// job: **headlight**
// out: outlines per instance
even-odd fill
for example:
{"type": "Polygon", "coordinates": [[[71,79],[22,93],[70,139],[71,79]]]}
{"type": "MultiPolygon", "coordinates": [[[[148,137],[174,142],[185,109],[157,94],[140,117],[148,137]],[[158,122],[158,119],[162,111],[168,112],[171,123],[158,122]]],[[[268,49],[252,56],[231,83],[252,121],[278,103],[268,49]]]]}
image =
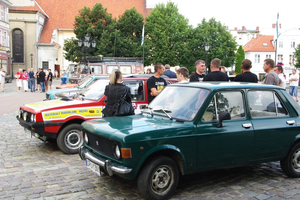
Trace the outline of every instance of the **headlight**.
{"type": "Polygon", "coordinates": [[[31,114],[31,122],[35,122],[36,121],[35,116],[34,114],[31,114]]]}
{"type": "Polygon", "coordinates": [[[121,152],[119,147],[115,142],[114,147],[114,156],[118,159],[120,159],[121,155],[121,152]]]}
{"type": "Polygon", "coordinates": [[[26,121],[27,119],[27,112],[24,112],[23,115],[23,120],[26,121]]]}
{"type": "Polygon", "coordinates": [[[88,144],[88,137],[86,133],[85,132],[84,137],[85,143],[88,144]]]}
{"type": "Polygon", "coordinates": [[[19,115],[18,113],[19,117],[20,119],[22,115],[22,110],[19,110],[19,115]]]}

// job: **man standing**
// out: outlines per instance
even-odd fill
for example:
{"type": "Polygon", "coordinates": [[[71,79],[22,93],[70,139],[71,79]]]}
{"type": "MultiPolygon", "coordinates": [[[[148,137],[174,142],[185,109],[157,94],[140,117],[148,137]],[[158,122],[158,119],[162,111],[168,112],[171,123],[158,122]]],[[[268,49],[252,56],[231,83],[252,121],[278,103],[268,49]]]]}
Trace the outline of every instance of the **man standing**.
{"type": "Polygon", "coordinates": [[[289,93],[293,98],[294,96],[297,102],[298,102],[298,76],[296,73],[296,69],[294,69],[293,68],[292,73],[289,79],[290,82],[289,93]]]}
{"type": "Polygon", "coordinates": [[[176,74],[172,71],[170,69],[170,65],[168,64],[165,65],[165,70],[164,75],[169,77],[170,78],[176,78],[176,74]]]}
{"type": "Polygon", "coordinates": [[[197,60],[195,63],[195,68],[196,72],[193,74],[192,74],[190,78],[190,82],[202,82],[204,77],[205,77],[204,70],[205,72],[206,65],[205,67],[205,62],[202,60],[197,60]]]}
{"type": "Polygon", "coordinates": [[[167,83],[164,78],[159,77],[164,74],[165,69],[163,65],[161,63],[157,63],[154,68],[155,72],[153,76],[152,76],[147,80],[148,96],[148,103],[150,104],[153,99],[163,90],[166,85],[167,87],[167,83]]]}
{"type": "Polygon", "coordinates": [[[244,59],[241,64],[241,69],[243,73],[235,76],[234,81],[235,82],[249,82],[258,83],[258,79],[256,74],[250,72],[250,70],[252,67],[252,62],[250,60],[246,59],[244,59]]]}
{"type": "Polygon", "coordinates": [[[35,75],[33,69],[34,68],[31,68],[29,74],[28,72],[29,82],[28,80],[29,83],[31,92],[35,92],[35,75]]]}
{"type": "Polygon", "coordinates": [[[47,83],[50,90],[53,88],[51,87],[52,85],[53,73],[52,75],[51,69],[48,69],[47,83]]]}
{"type": "Polygon", "coordinates": [[[39,70],[39,79],[38,80],[41,87],[41,93],[44,93],[45,91],[45,76],[46,76],[42,69],[40,67],[39,70]]]}
{"type": "Polygon", "coordinates": [[[2,68],[1,66],[0,75],[0,86],[1,92],[4,92],[5,76],[6,76],[4,70],[3,66],[2,68]]]}
{"type": "Polygon", "coordinates": [[[178,69],[177,72],[177,78],[178,82],[183,83],[188,82],[188,78],[189,72],[187,68],[186,67],[182,67],[178,69]]]}
{"type": "Polygon", "coordinates": [[[267,75],[266,75],[264,80],[263,83],[264,84],[274,85],[278,86],[280,81],[276,72],[274,72],[275,63],[274,62],[272,59],[265,59],[264,62],[263,68],[267,75]]]}
{"type": "Polygon", "coordinates": [[[221,72],[220,70],[221,64],[221,60],[217,58],[214,58],[211,62],[211,72],[204,77],[203,81],[229,81],[229,79],[226,73],[221,72]]]}
{"type": "Polygon", "coordinates": [[[285,78],[283,73],[283,69],[281,65],[276,65],[274,69],[274,70],[277,74],[279,78],[281,81],[280,80],[281,84],[280,87],[283,87],[281,88],[286,89],[286,78],[285,78]]]}

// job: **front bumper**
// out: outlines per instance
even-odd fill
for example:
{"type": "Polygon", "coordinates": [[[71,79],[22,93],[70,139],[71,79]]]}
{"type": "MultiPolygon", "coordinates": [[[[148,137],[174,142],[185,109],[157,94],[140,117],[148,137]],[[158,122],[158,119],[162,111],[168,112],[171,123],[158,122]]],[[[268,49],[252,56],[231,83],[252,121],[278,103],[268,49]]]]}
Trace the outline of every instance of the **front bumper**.
{"type": "MultiPolygon", "coordinates": [[[[43,122],[29,122],[24,120],[18,116],[16,116],[16,117],[19,122],[19,124],[28,130],[33,133],[37,133],[40,137],[45,136],[48,138],[56,139],[57,135],[57,133],[45,132],[44,129],[48,125],[43,122]]],[[[49,122],[48,126],[51,125],[49,122]]],[[[53,124],[52,125],[53,127],[53,124]]]]}
{"type": "Polygon", "coordinates": [[[79,154],[82,160],[88,159],[101,167],[99,168],[105,171],[104,172],[110,176],[111,176],[114,174],[121,174],[119,175],[125,174],[129,174],[132,170],[132,169],[112,162],[111,160],[107,160],[98,156],[97,156],[93,153],[89,151],[86,147],[82,146],[81,146],[79,150],[79,154]]]}

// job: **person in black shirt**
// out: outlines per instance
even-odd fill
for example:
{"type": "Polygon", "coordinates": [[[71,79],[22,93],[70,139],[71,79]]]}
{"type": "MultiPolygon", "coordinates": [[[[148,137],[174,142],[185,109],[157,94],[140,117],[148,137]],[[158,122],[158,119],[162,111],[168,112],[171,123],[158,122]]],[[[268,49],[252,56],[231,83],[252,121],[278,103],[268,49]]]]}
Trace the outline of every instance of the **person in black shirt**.
{"type": "Polygon", "coordinates": [[[164,74],[165,69],[163,65],[161,63],[157,63],[154,68],[155,70],[155,71],[154,75],[150,77],[147,81],[148,95],[148,103],[150,104],[153,99],[163,90],[166,85],[167,87],[167,83],[164,78],[159,77],[164,74]]]}
{"type": "Polygon", "coordinates": [[[195,62],[195,66],[196,72],[190,76],[190,82],[202,82],[204,77],[205,77],[204,71],[205,71],[206,66],[204,61],[202,60],[198,60],[195,62]]]}
{"type": "Polygon", "coordinates": [[[41,92],[44,93],[45,91],[45,78],[46,74],[43,72],[42,68],[39,68],[38,80],[37,80],[39,83],[41,87],[41,92]]]}
{"type": "Polygon", "coordinates": [[[251,72],[250,71],[251,67],[252,69],[252,62],[248,59],[244,59],[242,62],[241,66],[242,72],[242,74],[236,75],[235,79],[234,77],[234,82],[249,82],[258,83],[258,80],[257,75],[251,72]]]}
{"type": "Polygon", "coordinates": [[[52,75],[51,69],[48,69],[47,83],[48,86],[50,90],[53,88],[51,87],[52,85],[53,73],[52,75]]]}
{"type": "Polygon", "coordinates": [[[204,77],[203,81],[229,81],[229,79],[226,73],[221,72],[220,70],[221,64],[221,60],[217,58],[214,58],[211,62],[211,72],[209,73],[204,77]]]}

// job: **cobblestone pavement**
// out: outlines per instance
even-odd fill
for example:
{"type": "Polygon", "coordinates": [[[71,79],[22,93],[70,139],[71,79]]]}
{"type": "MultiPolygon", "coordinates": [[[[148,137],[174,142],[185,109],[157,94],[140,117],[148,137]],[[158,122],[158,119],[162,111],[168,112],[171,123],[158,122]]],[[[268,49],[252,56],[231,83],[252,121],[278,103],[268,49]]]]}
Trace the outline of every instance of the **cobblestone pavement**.
{"type": "MultiPolygon", "coordinates": [[[[77,154],[73,155],[67,155],[61,152],[55,143],[45,143],[35,138],[31,138],[29,131],[25,132],[16,119],[17,111],[0,114],[0,199],[43,199],[47,200],[66,199],[110,199],[121,200],[142,199],[137,190],[137,185],[136,181],[130,181],[115,177],[109,177],[107,176],[99,177],[86,169],[84,161],[81,160],[77,154]]],[[[195,174],[182,177],[175,193],[171,199],[173,200],[186,199],[251,199],[256,199],[260,200],[267,199],[275,200],[286,199],[300,199],[300,178],[295,179],[289,178],[281,171],[278,161],[254,166],[220,170],[195,174]]]]}

